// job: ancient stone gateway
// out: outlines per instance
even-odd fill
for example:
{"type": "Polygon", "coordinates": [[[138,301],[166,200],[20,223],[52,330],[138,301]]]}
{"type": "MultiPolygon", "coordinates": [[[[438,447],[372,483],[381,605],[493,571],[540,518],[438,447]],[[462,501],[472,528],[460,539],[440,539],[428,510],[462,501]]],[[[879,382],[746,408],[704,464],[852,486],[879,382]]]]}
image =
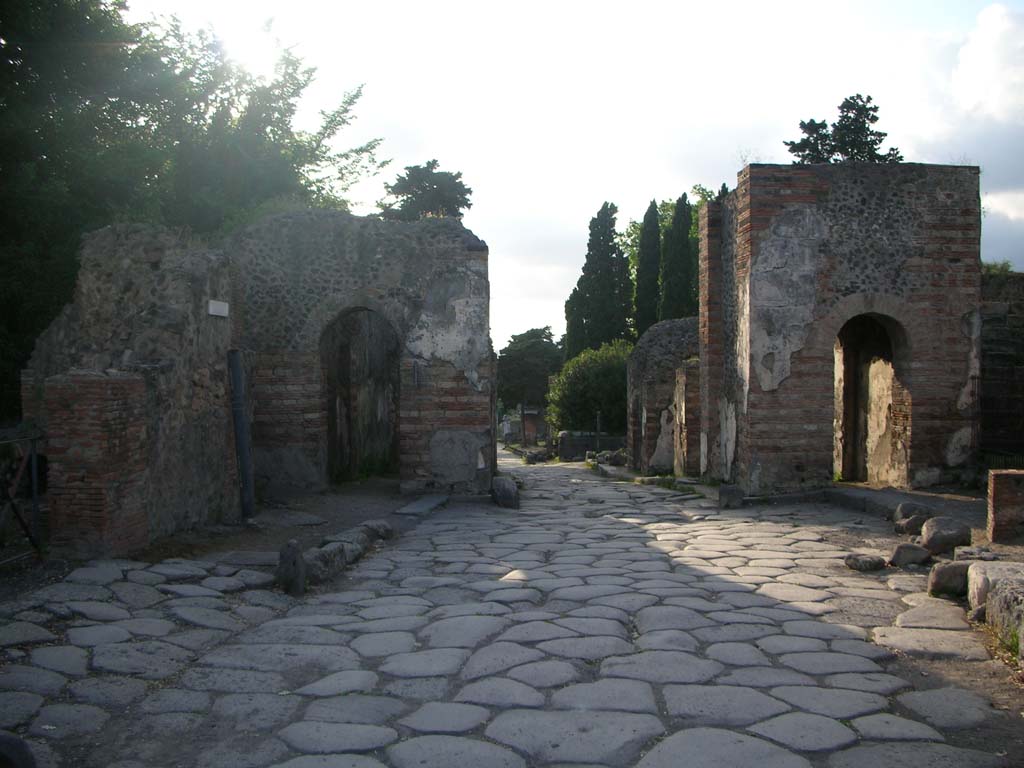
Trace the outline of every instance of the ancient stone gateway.
{"type": "Polygon", "coordinates": [[[257,484],[312,487],[373,472],[398,469],[403,490],[487,491],[494,468],[493,359],[488,332],[489,298],[486,245],[453,219],[433,219],[408,225],[328,211],[307,211],[262,218],[215,249],[168,230],[134,225],[108,227],[85,238],[75,300],[40,338],[22,382],[24,414],[42,424],[48,436],[51,543],[82,555],[128,553],[155,537],[206,522],[239,518],[237,474],[226,357],[231,348],[243,352],[257,484]]]}
{"type": "Polygon", "coordinates": [[[957,478],[967,467],[974,451],[980,348],[980,210],[977,167],[902,165],[750,165],[739,174],[737,187],[724,201],[703,207],[700,222],[700,356],[701,470],[712,477],[739,484],[748,494],[822,487],[837,477],[901,487],[925,486],[957,478]]]}

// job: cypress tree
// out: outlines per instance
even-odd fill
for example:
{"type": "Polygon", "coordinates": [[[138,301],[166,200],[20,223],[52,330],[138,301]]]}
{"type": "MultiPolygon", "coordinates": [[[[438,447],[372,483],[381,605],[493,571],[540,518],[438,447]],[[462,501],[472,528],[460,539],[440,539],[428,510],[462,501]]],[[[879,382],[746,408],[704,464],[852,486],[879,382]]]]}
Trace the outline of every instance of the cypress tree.
{"type": "Polygon", "coordinates": [[[685,192],[677,201],[671,225],[662,244],[661,261],[660,298],[658,315],[660,320],[696,316],[698,307],[697,271],[695,254],[689,237],[691,225],[691,208],[685,192]]]}
{"type": "Polygon", "coordinates": [[[652,325],[658,321],[660,252],[661,248],[658,209],[656,201],[652,200],[646,212],[641,226],[637,258],[635,304],[635,314],[636,334],[638,338],[652,325]]]}
{"type": "Polygon", "coordinates": [[[566,305],[566,359],[570,360],[586,348],[596,349],[605,343],[619,338],[628,339],[630,331],[629,320],[632,303],[632,287],[627,259],[617,241],[615,229],[616,205],[605,202],[590,223],[587,253],[581,276],[566,305]]]}

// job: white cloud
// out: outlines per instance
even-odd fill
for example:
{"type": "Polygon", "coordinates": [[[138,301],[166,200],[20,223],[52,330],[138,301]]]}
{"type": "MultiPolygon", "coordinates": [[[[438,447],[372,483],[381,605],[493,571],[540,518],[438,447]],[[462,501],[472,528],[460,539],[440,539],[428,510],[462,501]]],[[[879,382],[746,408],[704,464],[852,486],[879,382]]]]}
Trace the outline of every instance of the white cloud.
{"type": "MultiPolygon", "coordinates": [[[[1012,221],[1019,221],[1024,222],[1024,190],[1008,192],[999,192],[983,195],[982,202],[986,212],[999,214],[1012,221]]],[[[1024,250],[1024,242],[1021,249],[1024,250]]]]}
{"type": "Polygon", "coordinates": [[[1013,11],[1003,5],[990,5],[978,15],[977,23],[960,50],[958,64],[952,75],[952,90],[962,108],[1004,121],[1024,119],[1024,14],[1013,11]]]}

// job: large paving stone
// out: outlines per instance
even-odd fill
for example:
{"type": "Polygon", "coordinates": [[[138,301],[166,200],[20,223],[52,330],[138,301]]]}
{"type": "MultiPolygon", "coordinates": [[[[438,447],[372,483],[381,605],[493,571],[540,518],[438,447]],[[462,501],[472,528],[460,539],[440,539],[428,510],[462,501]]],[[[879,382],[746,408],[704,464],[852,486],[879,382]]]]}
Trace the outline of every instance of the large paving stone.
{"type": "Polygon", "coordinates": [[[215,667],[280,672],[284,674],[299,671],[312,675],[320,673],[359,669],[361,665],[358,655],[353,651],[342,646],[324,645],[251,644],[222,646],[204,655],[200,660],[202,664],[215,667]]]}
{"type": "Polygon", "coordinates": [[[143,681],[128,677],[105,677],[92,676],[73,682],[68,688],[76,699],[101,707],[123,707],[145,695],[146,685],[143,681]]]}
{"type": "Polygon", "coordinates": [[[69,642],[77,646],[83,647],[104,646],[110,644],[123,642],[132,639],[132,634],[127,629],[110,625],[95,625],[68,629],[67,638],[69,642]]]}
{"type": "Polygon", "coordinates": [[[900,695],[897,700],[901,704],[926,720],[933,726],[947,730],[955,730],[975,727],[991,717],[1002,716],[1001,712],[994,710],[988,700],[973,692],[957,688],[948,687],[933,690],[911,692],[900,695]]]}
{"type": "Polygon", "coordinates": [[[278,644],[301,645],[344,645],[347,637],[329,628],[316,626],[278,625],[262,625],[238,635],[234,642],[245,644],[278,644]]]}
{"type": "Polygon", "coordinates": [[[246,732],[263,732],[287,723],[293,718],[301,703],[300,697],[265,693],[231,693],[218,697],[212,708],[212,714],[221,720],[230,720],[236,730],[246,732]]]}
{"type": "Polygon", "coordinates": [[[399,677],[412,678],[454,674],[460,670],[470,656],[470,652],[464,649],[442,648],[394,655],[387,659],[378,670],[383,673],[399,677]]]}
{"type": "Polygon", "coordinates": [[[134,618],[115,622],[109,626],[123,628],[136,636],[163,637],[178,629],[177,625],[165,619],[155,618],[134,618]]]}
{"type": "Polygon", "coordinates": [[[825,684],[830,687],[870,692],[884,695],[888,695],[912,686],[906,680],[887,673],[842,673],[825,677],[825,684]]]}
{"type": "Polygon", "coordinates": [[[487,678],[468,684],[461,689],[455,697],[456,702],[508,707],[541,707],[544,703],[544,696],[533,688],[517,681],[503,678],[487,678]]]}
{"type": "Polygon", "coordinates": [[[812,675],[834,674],[848,672],[879,672],[883,670],[874,662],[861,656],[831,652],[804,652],[798,653],[785,654],[779,657],[779,662],[790,668],[812,675]]]}
{"type": "Polygon", "coordinates": [[[278,732],[278,736],[296,751],[315,754],[335,753],[340,751],[359,752],[369,751],[383,747],[397,740],[398,736],[397,732],[390,728],[380,726],[357,724],[345,724],[311,721],[304,721],[290,724],[278,732]]]}
{"type": "Polygon", "coordinates": [[[780,686],[770,690],[771,695],[788,703],[799,709],[832,718],[847,719],[879,711],[888,707],[888,700],[880,695],[868,692],[807,686],[780,686]]]}
{"type": "Polygon", "coordinates": [[[635,617],[635,621],[638,631],[642,633],[657,630],[688,630],[715,625],[714,621],[707,618],[697,611],[679,606],[652,606],[640,610],[635,617]]]}
{"type": "Polygon", "coordinates": [[[411,738],[387,749],[387,755],[394,768],[452,768],[456,766],[488,768],[526,768],[526,762],[512,751],[487,742],[467,738],[452,736],[432,735],[411,738]]]}
{"type": "Polygon", "coordinates": [[[349,694],[314,701],[306,710],[305,719],[329,722],[382,725],[407,711],[410,706],[396,698],[385,696],[358,694],[349,694]]]}
{"type": "Polygon", "coordinates": [[[59,673],[36,667],[24,665],[11,664],[0,668],[0,690],[25,691],[47,696],[57,695],[64,687],[67,682],[67,678],[59,673]]]}
{"type": "Polygon", "coordinates": [[[506,618],[492,616],[460,616],[435,621],[421,630],[419,634],[432,648],[474,648],[488,638],[500,632],[508,626],[509,622],[506,618]]]}
{"type": "Polygon", "coordinates": [[[65,603],[73,612],[93,621],[114,621],[131,618],[130,612],[125,609],[107,602],[95,601],[72,601],[65,603]]]}
{"type": "Polygon", "coordinates": [[[890,713],[878,713],[853,719],[851,724],[865,740],[880,741],[944,741],[943,736],[934,729],[922,723],[897,716],[890,713]]]}
{"type": "Polygon", "coordinates": [[[147,585],[126,581],[112,583],[109,587],[118,600],[132,608],[139,609],[151,607],[167,599],[167,595],[147,585]]]}
{"type": "Polygon", "coordinates": [[[931,768],[1009,768],[1012,764],[999,756],[975,750],[963,749],[941,744],[915,742],[909,743],[867,744],[851,748],[829,757],[827,764],[828,768],[864,768],[870,766],[889,768],[920,768],[924,766],[931,768]]]}
{"type": "Polygon", "coordinates": [[[901,613],[896,619],[896,626],[910,628],[923,628],[953,630],[966,630],[970,628],[964,610],[957,605],[935,600],[930,600],[901,613]]]}
{"type": "Polygon", "coordinates": [[[544,660],[518,666],[506,672],[507,676],[536,688],[559,686],[579,680],[580,672],[569,662],[557,660],[544,660]]]}
{"type": "Polygon", "coordinates": [[[189,624],[203,628],[221,630],[231,632],[239,632],[245,629],[245,624],[224,611],[200,607],[176,606],[170,608],[168,612],[173,616],[189,624]]]}
{"type": "Polygon", "coordinates": [[[527,755],[536,763],[565,762],[583,763],[630,764],[648,741],[664,732],[663,724],[652,715],[611,712],[557,712],[530,710],[511,710],[498,715],[484,732],[488,738],[508,745],[527,755]]]}
{"type": "Polygon", "coordinates": [[[29,733],[36,736],[54,739],[76,738],[93,734],[101,730],[110,716],[105,710],[95,706],[84,704],[52,704],[42,708],[29,728],[29,733]]]}
{"type": "Polygon", "coordinates": [[[184,672],[179,682],[181,687],[199,691],[240,692],[280,692],[288,689],[287,683],[279,673],[241,669],[224,669],[193,666],[184,672]]]}
{"type": "Polygon", "coordinates": [[[139,706],[141,712],[148,714],[187,713],[205,713],[210,709],[212,700],[211,695],[203,691],[195,691],[180,689],[168,688],[156,691],[145,699],[139,706]]]}
{"type": "Polygon", "coordinates": [[[696,683],[705,681],[721,672],[724,668],[722,664],[714,661],[702,659],[684,652],[666,651],[646,651],[638,653],[604,659],[601,665],[601,675],[607,677],[625,677],[655,683],[696,683]]]}
{"type": "Polygon", "coordinates": [[[111,599],[112,595],[110,590],[102,586],[89,585],[62,582],[52,584],[35,591],[31,596],[36,600],[47,603],[65,603],[71,601],[105,601],[111,599]]]}
{"type": "Polygon", "coordinates": [[[768,738],[792,749],[803,751],[832,751],[855,742],[858,736],[850,729],[836,720],[820,715],[801,712],[792,712],[763,721],[747,728],[753,733],[768,738]]]}
{"type": "Polygon", "coordinates": [[[454,734],[467,732],[486,722],[490,717],[490,711],[480,706],[468,704],[441,702],[427,702],[410,715],[397,722],[401,725],[425,733],[441,733],[454,734]]]}
{"type": "Polygon", "coordinates": [[[515,642],[537,642],[549,640],[576,637],[578,633],[570,629],[562,627],[548,621],[530,621],[512,627],[500,635],[496,640],[515,642]]]}
{"type": "Polygon", "coordinates": [[[670,685],[664,687],[663,692],[668,713],[673,716],[687,718],[687,725],[693,724],[727,726],[745,726],[788,711],[790,706],[759,691],[747,687],[712,685],[670,685]]]}
{"type": "Polygon", "coordinates": [[[371,757],[352,754],[334,754],[332,755],[306,755],[294,758],[274,765],[273,768],[388,768],[385,764],[371,757]]]}
{"type": "Polygon", "coordinates": [[[715,682],[720,685],[730,685],[767,688],[784,685],[814,685],[814,679],[807,675],[793,670],[774,667],[744,667],[730,672],[717,678],[715,682]]]}
{"type": "Polygon", "coordinates": [[[75,569],[64,578],[66,582],[79,584],[108,585],[122,578],[123,569],[113,563],[105,563],[75,569]]]}
{"type": "Polygon", "coordinates": [[[659,743],[637,764],[637,768],[720,768],[730,767],[785,768],[810,768],[811,764],[804,758],[764,740],[726,730],[707,728],[693,728],[673,734],[659,743]]]}
{"type": "Polygon", "coordinates": [[[891,627],[876,627],[873,632],[875,642],[912,656],[927,658],[945,658],[969,660],[989,660],[989,654],[978,638],[971,631],[960,631],[891,627]]]}
{"type": "Polygon", "coordinates": [[[510,642],[495,642],[475,652],[468,660],[462,669],[461,676],[468,681],[481,677],[492,675],[507,669],[540,660],[545,657],[541,651],[510,642]]]}
{"type": "Polygon", "coordinates": [[[76,646],[45,646],[32,649],[30,656],[33,665],[68,675],[77,676],[86,675],[89,657],[87,652],[76,646]]]}
{"type": "Polygon", "coordinates": [[[538,644],[537,648],[543,652],[565,658],[580,659],[591,661],[628,653],[634,650],[632,644],[620,638],[605,636],[596,637],[583,637],[546,641],[538,644]]]}
{"type": "Polygon", "coordinates": [[[51,641],[56,639],[55,635],[43,627],[33,623],[22,621],[12,621],[0,626],[0,647],[21,645],[51,641]]]}
{"type": "Polygon", "coordinates": [[[143,641],[131,643],[120,643],[97,646],[93,651],[92,665],[94,669],[120,674],[137,675],[145,679],[162,679],[178,672],[185,663],[191,659],[192,655],[189,651],[161,641],[143,641]]]}
{"type": "Polygon", "coordinates": [[[43,704],[45,700],[42,696],[29,692],[13,691],[0,693],[0,728],[11,729],[28,721],[39,709],[43,704]]]}
{"type": "Polygon", "coordinates": [[[361,635],[350,642],[350,647],[365,657],[376,657],[389,656],[394,654],[411,652],[416,648],[415,636],[408,632],[385,632],[383,633],[373,633],[361,635]]]}
{"type": "Polygon", "coordinates": [[[319,697],[337,696],[358,691],[370,691],[377,685],[378,675],[374,672],[362,670],[351,670],[334,673],[319,680],[296,690],[297,694],[319,697]]]}
{"type": "Polygon", "coordinates": [[[596,682],[573,685],[555,691],[551,698],[551,706],[557,709],[584,710],[606,710],[657,714],[658,711],[651,686],[646,682],[624,679],[603,679],[596,682]]]}

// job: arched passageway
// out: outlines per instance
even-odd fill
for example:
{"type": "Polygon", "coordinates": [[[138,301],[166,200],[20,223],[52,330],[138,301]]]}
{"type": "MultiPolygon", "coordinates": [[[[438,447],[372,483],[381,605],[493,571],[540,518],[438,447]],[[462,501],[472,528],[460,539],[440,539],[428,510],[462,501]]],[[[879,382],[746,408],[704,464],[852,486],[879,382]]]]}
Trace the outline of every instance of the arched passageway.
{"type": "Polygon", "coordinates": [[[840,330],[835,343],[835,389],[834,468],[836,476],[844,481],[865,482],[874,485],[905,485],[907,478],[907,450],[910,428],[910,403],[905,381],[906,369],[904,335],[897,321],[882,315],[862,314],[847,321],[840,330]]]}
{"type": "Polygon", "coordinates": [[[400,342],[389,322],[374,311],[360,308],[342,312],[323,332],[320,343],[320,355],[327,420],[326,465],[328,482],[339,482],[374,475],[397,474],[399,463],[398,425],[400,381],[400,342]]]}

